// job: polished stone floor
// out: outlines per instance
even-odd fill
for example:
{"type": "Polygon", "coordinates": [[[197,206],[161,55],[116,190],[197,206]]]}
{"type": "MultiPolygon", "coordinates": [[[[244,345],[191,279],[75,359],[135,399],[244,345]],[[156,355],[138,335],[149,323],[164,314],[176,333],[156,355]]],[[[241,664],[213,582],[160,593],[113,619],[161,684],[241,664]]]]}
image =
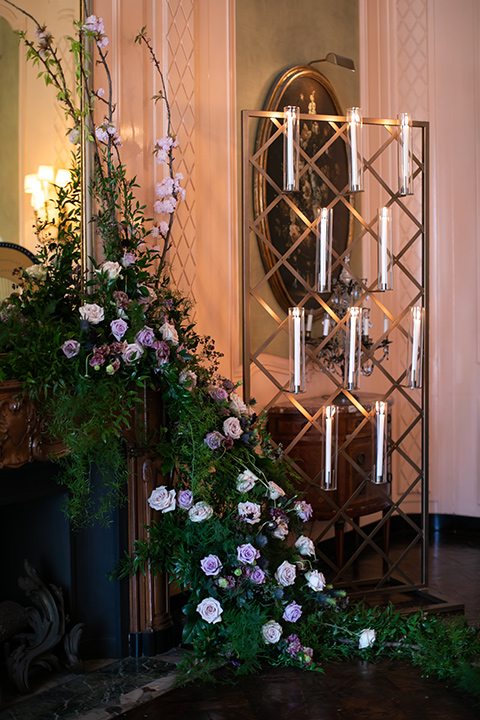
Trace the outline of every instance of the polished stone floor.
{"type": "MultiPolygon", "coordinates": [[[[268,668],[263,672],[228,685],[193,684],[182,688],[175,688],[175,668],[182,654],[174,650],[164,656],[99,663],[96,669],[83,675],[59,676],[39,685],[35,694],[21,698],[8,696],[8,688],[3,688],[4,705],[0,705],[0,720],[108,720],[114,717],[120,720],[248,720],[256,718],[282,720],[416,720],[469,720],[480,717],[480,709],[467,697],[462,697],[435,680],[422,678],[419,670],[403,663],[387,660],[374,664],[358,661],[324,666],[325,673],[311,673],[293,669],[268,668]]],[[[430,575],[429,591],[452,603],[463,603],[468,622],[478,624],[480,616],[480,533],[433,533],[429,549],[430,575]]],[[[376,562],[367,558],[363,562],[376,562]]]]}

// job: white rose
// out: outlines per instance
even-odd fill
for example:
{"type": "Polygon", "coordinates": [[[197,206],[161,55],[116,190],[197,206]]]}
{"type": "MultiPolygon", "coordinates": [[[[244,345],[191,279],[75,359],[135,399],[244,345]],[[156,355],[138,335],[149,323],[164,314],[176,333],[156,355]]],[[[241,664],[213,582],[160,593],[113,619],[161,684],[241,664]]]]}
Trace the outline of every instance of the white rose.
{"type": "Polygon", "coordinates": [[[149,505],[155,510],[158,510],[164,512],[168,512],[174,510],[176,506],[176,494],[174,489],[168,490],[166,486],[160,486],[154,490],[148,500],[149,505]]]}
{"type": "Polygon", "coordinates": [[[47,275],[47,271],[41,263],[39,264],[35,264],[29,267],[24,270],[27,275],[34,280],[44,280],[47,275]]]}
{"type": "Polygon", "coordinates": [[[287,561],[284,561],[277,569],[275,573],[275,577],[280,585],[285,586],[293,585],[295,581],[296,577],[296,567],[287,561]]]}
{"type": "Polygon", "coordinates": [[[308,556],[308,555],[315,556],[315,546],[312,540],[308,537],[301,535],[295,543],[295,547],[298,549],[301,555],[308,556]]]}
{"type": "Polygon", "coordinates": [[[237,476],[237,482],[236,486],[238,491],[242,493],[248,492],[249,490],[253,488],[258,478],[255,474],[248,470],[246,470],[237,476]]]}
{"type": "Polygon", "coordinates": [[[274,482],[273,481],[269,481],[268,486],[270,499],[275,500],[286,495],[283,489],[274,482]]]}
{"type": "Polygon", "coordinates": [[[372,629],[364,629],[361,633],[359,639],[359,649],[363,649],[368,647],[372,647],[374,643],[376,638],[376,632],[372,629]]]}
{"type": "Polygon", "coordinates": [[[223,431],[226,436],[231,438],[235,440],[240,438],[243,433],[239,420],[235,417],[229,417],[224,421],[223,426],[223,431]]]}
{"type": "Polygon", "coordinates": [[[262,633],[264,640],[266,644],[273,644],[277,643],[280,639],[283,631],[279,623],[273,620],[272,620],[265,624],[262,628],[262,633]]]}
{"type": "Polygon", "coordinates": [[[125,363],[129,365],[137,360],[144,354],[144,350],[141,346],[136,343],[132,343],[130,344],[125,344],[122,353],[122,357],[125,363]]]}
{"type": "Polygon", "coordinates": [[[179,382],[184,385],[185,385],[187,390],[192,390],[196,387],[197,383],[197,376],[195,372],[188,370],[183,370],[179,376],[179,382]]]}
{"type": "Polygon", "coordinates": [[[160,327],[160,331],[163,340],[169,342],[173,345],[178,345],[179,342],[177,330],[175,329],[174,325],[166,322],[160,327]]]}
{"type": "Polygon", "coordinates": [[[258,523],[260,520],[261,511],[261,507],[258,503],[246,502],[238,504],[238,512],[244,522],[252,525],[258,523]]]}
{"type": "Polygon", "coordinates": [[[117,262],[109,261],[105,261],[100,267],[97,271],[97,273],[103,273],[107,275],[108,279],[113,280],[118,278],[122,271],[122,266],[117,262]]]}
{"type": "Polygon", "coordinates": [[[319,592],[323,590],[326,584],[325,576],[320,572],[315,570],[313,571],[307,572],[305,576],[307,580],[308,584],[314,591],[319,592]]]}
{"type": "Polygon", "coordinates": [[[221,621],[221,616],[223,609],[219,601],[212,597],[208,597],[199,604],[196,609],[197,611],[205,621],[211,624],[217,623],[221,621]]]}
{"type": "Polygon", "coordinates": [[[213,514],[213,510],[205,501],[200,501],[193,505],[188,512],[190,520],[193,522],[202,522],[210,518],[213,514]]]}
{"type": "Polygon", "coordinates": [[[96,325],[104,320],[104,309],[97,304],[89,304],[87,303],[79,308],[79,312],[82,319],[86,320],[92,325],[96,325]]]}
{"type": "Polygon", "coordinates": [[[272,537],[273,537],[280,540],[284,540],[287,536],[289,532],[288,524],[283,521],[279,521],[276,528],[272,533],[272,537]]]}
{"type": "Polygon", "coordinates": [[[232,412],[236,415],[243,415],[247,414],[248,409],[244,402],[236,392],[232,392],[230,396],[230,400],[229,407],[232,412]]]}

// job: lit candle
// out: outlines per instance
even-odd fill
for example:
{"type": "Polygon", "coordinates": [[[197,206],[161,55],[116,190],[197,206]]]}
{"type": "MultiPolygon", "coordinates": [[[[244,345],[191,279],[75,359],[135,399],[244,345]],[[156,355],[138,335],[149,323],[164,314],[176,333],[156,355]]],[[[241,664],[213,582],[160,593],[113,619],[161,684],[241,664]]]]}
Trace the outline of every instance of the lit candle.
{"type": "Polygon", "coordinates": [[[333,417],[335,413],[335,406],[326,406],[325,433],[325,489],[329,489],[331,484],[332,456],[332,429],[333,417]]]}
{"type": "Polygon", "coordinates": [[[384,207],[380,209],[379,218],[380,225],[379,230],[380,256],[380,274],[379,289],[384,290],[388,289],[388,277],[387,273],[388,269],[388,232],[389,228],[390,212],[388,208],[384,207]]]}
{"type": "Polygon", "coordinates": [[[406,195],[410,193],[411,177],[411,144],[412,140],[411,135],[410,121],[408,113],[402,113],[398,116],[400,123],[400,141],[399,164],[399,191],[401,195],[406,195]]]}
{"type": "Polygon", "coordinates": [[[355,189],[358,184],[358,158],[357,135],[359,124],[359,116],[357,108],[351,108],[350,113],[350,142],[351,146],[350,150],[351,154],[351,180],[352,190],[355,189]]]}
{"type": "Polygon", "coordinates": [[[386,403],[377,401],[376,404],[377,432],[377,446],[376,469],[376,476],[377,482],[381,482],[380,478],[383,478],[384,446],[385,424],[386,403]]]}
{"type": "Polygon", "coordinates": [[[368,309],[364,309],[362,315],[362,335],[365,337],[369,337],[369,311],[366,310],[368,309]]]}
{"type": "Polygon", "coordinates": [[[298,142],[298,115],[299,109],[294,106],[288,106],[284,107],[285,119],[284,158],[285,169],[284,167],[284,191],[295,191],[297,188],[297,178],[295,157],[296,149],[296,139],[298,142]]]}
{"type": "Polygon", "coordinates": [[[421,324],[422,320],[421,315],[421,308],[415,307],[413,310],[413,328],[412,353],[411,386],[415,387],[419,385],[417,374],[419,349],[420,345],[421,324]]]}
{"type": "Polygon", "coordinates": [[[389,320],[387,315],[385,313],[383,323],[383,331],[384,335],[388,330],[389,326],[389,320]]]}

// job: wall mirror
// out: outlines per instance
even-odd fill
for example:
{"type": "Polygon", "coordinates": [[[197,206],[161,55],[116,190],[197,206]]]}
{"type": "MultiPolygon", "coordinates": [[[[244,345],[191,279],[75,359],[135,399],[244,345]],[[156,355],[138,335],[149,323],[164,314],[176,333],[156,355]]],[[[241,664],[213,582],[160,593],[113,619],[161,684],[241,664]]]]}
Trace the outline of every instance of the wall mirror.
{"type": "MultiPolygon", "coordinates": [[[[306,165],[304,156],[300,161],[300,190],[291,194],[292,202],[285,196],[279,196],[275,186],[282,187],[283,136],[278,130],[281,119],[275,123],[270,117],[259,120],[256,141],[257,162],[274,184],[258,171],[254,173],[254,205],[256,217],[263,216],[260,233],[283,256],[303,234],[303,239],[287,259],[310,287],[314,288],[316,234],[308,228],[315,221],[317,209],[333,203],[333,248],[337,255],[344,252],[353,232],[353,217],[340,198],[348,192],[348,163],[345,140],[327,123],[320,123],[314,119],[300,121],[300,147],[314,162],[306,165]]],[[[274,84],[265,103],[265,111],[282,112],[287,105],[299,106],[301,114],[335,116],[343,114],[332,86],[324,76],[311,66],[297,66],[285,71],[274,84]]],[[[283,262],[268,279],[277,301],[284,311],[300,303],[307,293],[306,288],[283,262]]],[[[268,274],[279,260],[262,238],[257,239],[264,269],[268,274]]],[[[305,306],[318,309],[318,303],[311,298],[305,306]]],[[[334,278],[342,268],[337,267],[334,278]]]]}
{"type": "MultiPolygon", "coordinates": [[[[31,193],[25,193],[25,178],[38,172],[40,165],[53,168],[54,175],[60,170],[69,167],[72,147],[66,135],[67,127],[63,112],[58,106],[53,89],[37,78],[38,68],[27,62],[25,48],[18,40],[14,30],[25,30],[30,38],[34,37],[34,23],[17,9],[0,0],[0,126],[2,130],[0,137],[0,242],[17,244],[30,251],[35,251],[36,239],[34,228],[35,217],[31,193]]],[[[73,82],[74,72],[73,57],[69,68],[70,57],[67,36],[71,36],[74,30],[73,22],[81,17],[81,0],[71,0],[19,0],[18,5],[37,19],[40,24],[45,23],[53,35],[65,64],[67,79],[73,82]]]]}

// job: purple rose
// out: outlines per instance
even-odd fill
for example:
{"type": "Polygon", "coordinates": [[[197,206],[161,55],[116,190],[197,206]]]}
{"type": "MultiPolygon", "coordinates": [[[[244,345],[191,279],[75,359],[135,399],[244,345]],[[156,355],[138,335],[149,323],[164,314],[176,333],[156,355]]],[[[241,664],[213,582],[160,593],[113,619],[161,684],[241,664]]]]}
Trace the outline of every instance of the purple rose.
{"type": "Polygon", "coordinates": [[[294,506],[295,511],[300,519],[305,522],[311,518],[313,513],[311,504],[310,504],[305,501],[297,501],[294,506]]]}
{"type": "Polygon", "coordinates": [[[223,437],[218,431],[212,431],[205,436],[204,443],[212,450],[217,450],[222,445],[223,437]]]}
{"type": "Polygon", "coordinates": [[[247,543],[237,547],[237,558],[241,563],[248,564],[253,564],[260,556],[259,551],[249,543],[247,543]]]}
{"type": "Polygon", "coordinates": [[[169,361],[170,353],[170,347],[166,342],[162,340],[163,341],[156,341],[155,344],[156,353],[158,364],[160,366],[165,364],[169,361]]]}
{"type": "Polygon", "coordinates": [[[113,334],[117,341],[121,340],[125,334],[128,328],[128,323],[124,320],[120,318],[113,320],[110,324],[111,330],[113,334]]]}
{"type": "Polygon", "coordinates": [[[126,293],[122,291],[114,291],[113,296],[116,302],[118,308],[124,310],[128,310],[131,304],[131,301],[126,293]]]}
{"type": "Polygon", "coordinates": [[[152,328],[146,326],[138,332],[135,338],[135,342],[144,347],[152,347],[152,346],[156,339],[152,328]]]}
{"type": "Polygon", "coordinates": [[[302,607],[295,602],[292,602],[288,605],[287,605],[283,614],[283,619],[289,622],[295,622],[301,617],[302,613],[302,607]]]}
{"type": "Polygon", "coordinates": [[[80,343],[75,340],[68,340],[63,343],[61,348],[67,358],[71,358],[79,354],[80,347],[80,343]]]}
{"type": "Polygon", "coordinates": [[[202,569],[206,576],[211,576],[213,577],[219,574],[222,568],[222,564],[220,560],[217,555],[210,554],[202,559],[200,563],[202,569]]]}
{"type": "Polygon", "coordinates": [[[99,348],[95,348],[91,358],[89,359],[89,363],[91,367],[97,368],[104,364],[108,353],[108,346],[103,346],[99,348]]]}
{"type": "Polygon", "coordinates": [[[193,503],[193,493],[189,490],[180,490],[177,495],[177,503],[179,508],[186,510],[190,509],[193,503]]]}
{"type": "Polygon", "coordinates": [[[258,585],[265,583],[265,572],[259,567],[253,567],[248,574],[249,579],[254,583],[258,585]]]}
{"type": "Polygon", "coordinates": [[[226,390],[217,386],[211,386],[208,390],[209,394],[211,398],[218,402],[223,402],[221,401],[227,400],[228,396],[226,390]]]}

